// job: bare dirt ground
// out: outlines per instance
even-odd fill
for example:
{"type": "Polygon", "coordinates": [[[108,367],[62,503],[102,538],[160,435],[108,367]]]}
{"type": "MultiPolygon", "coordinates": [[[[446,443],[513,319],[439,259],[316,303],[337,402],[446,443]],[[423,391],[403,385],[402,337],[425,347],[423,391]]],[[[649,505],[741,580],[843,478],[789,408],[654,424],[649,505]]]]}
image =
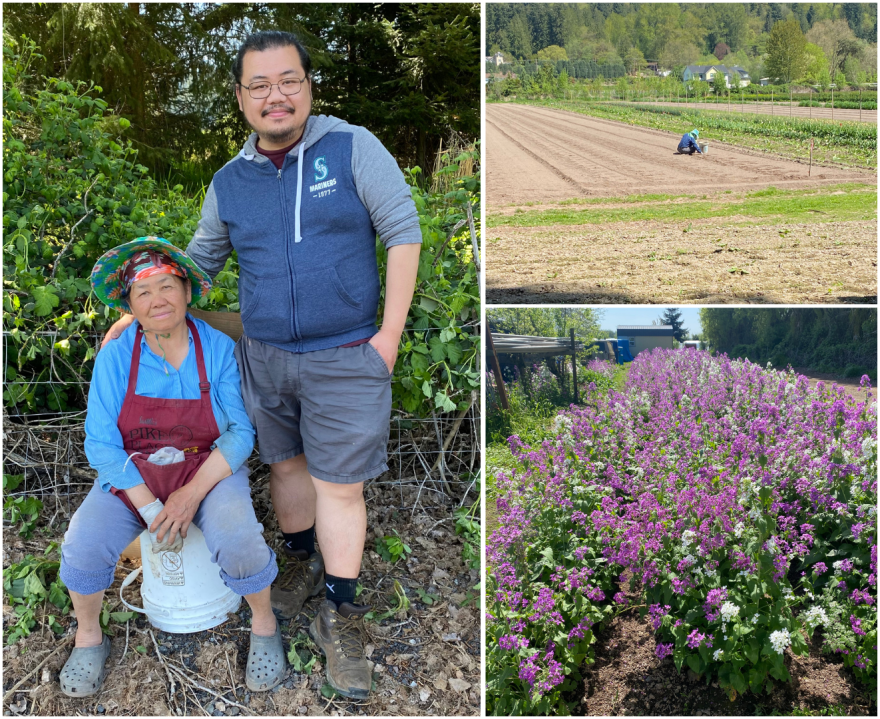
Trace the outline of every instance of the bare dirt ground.
{"type": "MultiPolygon", "coordinates": [[[[366,650],[373,669],[374,691],[364,702],[328,696],[322,658],[308,636],[308,624],[322,600],[322,594],[308,601],[299,616],[281,624],[286,649],[295,641],[304,662],[316,654],[317,660],[310,674],[289,671],[285,681],[269,693],[250,693],[244,686],[250,612],[245,605],[217,628],[184,636],[155,630],[141,617],[127,624],[110,623],[114,633],[104,688],[92,698],[72,699],[64,696],[58,688],[58,674],[67,657],[76,622],[68,616],[60,619],[66,633],[57,638],[44,628],[3,651],[4,715],[139,715],[143,716],[330,715],[477,715],[480,710],[480,606],[478,590],[479,572],[468,568],[462,560],[462,540],[453,532],[452,507],[399,511],[401,492],[392,485],[367,485],[368,533],[361,577],[364,593],[357,599],[383,613],[398,606],[394,584],[399,584],[411,605],[384,619],[366,622],[366,650]],[[393,564],[383,561],[374,550],[377,538],[391,535],[394,529],[412,549],[412,555],[393,564]]],[[[42,531],[27,543],[8,530],[4,538],[4,568],[30,554],[42,553],[51,538],[60,541],[60,534],[42,531]]],[[[254,503],[270,543],[279,551],[277,526],[269,502],[267,471],[265,478],[252,479],[254,503]]],[[[105,595],[114,611],[124,609],[119,602],[119,585],[140,562],[119,562],[113,587],[105,595]]],[[[126,589],[126,600],[140,605],[139,593],[126,589]]],[[[11,621],[11,607],[3,603],[4,627],[11,621]]],[[[51,497],[45,501],[51,514],[51,497]]]]}
{"type": "Polygon", "coordinates": [[[746,151],[712,142],[706,157],[676,155],[677,137],[671,133],[594,118],[567,111],[510,104],[486,105],[487,125],[487,205],[490,212],[507,205],[558,201],[578,197],[620,197],[645,193],[689,194],[728,190],[754,190],[769,187],[799,189],[845,182],[876,182],[877,172],[814,166],[809,178],[807,164],[746,151]]]}
{"type": "Polygon", "coordinates": [[[486,296],[490,304],[523,303],[547,304],[556,303],[684,303],[688,304],[765,303],[876,303],[876,222],[811,223],[776,225],[745,224],[750,218],[712,218],[687,222],[640,221],[602,225],[558,225],[533,228],[497,227],[486,231],[486,296]]]}
{"type": "Polygon", "coordinates": [[[834,705],[838,709],[833,714],[844,713],[851,716],[877,716],[876,702],[871,699],[866,685],[860,683],[836,656],[820,654],[821,632],[817,631],[809,642],[810,654],[805,656],[794,656],[787,652],[786,665],[792,677],[792,682],[777,685],[770,694],[755,695],[750,693],[736,697],[733,702],[714,682],[708,685],[689,670],[678,673],[671,658],[660,660],[654,654],[656,642],[647,623],[639,619],[637,609],[616,617],[598,636],[595,663],[584,671],[586,681],[570,699],[580,702],[577,712],[587,716],[733,716],[790,715],[795,710],[819,713],[834,705]]]}
{"type": "MultiPolygon", "coordinates": [[[[763,114],[781,117],[791,117],[807,119],[820,119],[840,121],[849,121],[877,123],[877,110],[839,109],[812,107],[798,107],[796,103],[790,107],[788,102],[746,102],[742,104],[735,101],[735,96],[732,95],[730,104],[724,103],[688,103],[687,108],[722,111],[739,114],[763,114]]],[[[677,107],[684,107],[684,103],[656,102],[639,102],[636,104],[677,107]]]]}

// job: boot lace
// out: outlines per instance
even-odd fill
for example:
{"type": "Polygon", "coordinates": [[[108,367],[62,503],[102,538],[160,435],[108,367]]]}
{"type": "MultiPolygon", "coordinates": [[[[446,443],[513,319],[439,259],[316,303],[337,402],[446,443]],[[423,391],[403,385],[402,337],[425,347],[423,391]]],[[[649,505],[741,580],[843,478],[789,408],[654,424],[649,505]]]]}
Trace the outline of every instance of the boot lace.
{"type": "Polygon", "coordinates": [[[364,642],[363,641],[363,623],[361,618],[345,618],[340,615],[336,622],[339,645],[342,652],[347,658],[362,658],[364,642]]]}

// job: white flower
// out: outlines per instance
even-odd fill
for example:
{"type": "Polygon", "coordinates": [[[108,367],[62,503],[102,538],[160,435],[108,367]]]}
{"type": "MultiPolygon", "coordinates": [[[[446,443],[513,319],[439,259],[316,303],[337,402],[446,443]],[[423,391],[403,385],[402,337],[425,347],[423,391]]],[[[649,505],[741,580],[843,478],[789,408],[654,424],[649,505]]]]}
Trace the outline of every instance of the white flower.
{"type": "Polygon", "coordinates": [[[752,617],[751,622],[756,625],[759,620],[760,615],[756,613],[756,614],[752,617]]]}
{"type": "Polygon", "coordinates": [[[835,571],[841,571],[842,561],[843,560],[840,560],[833,563],[833,567],[835,571]]]}
{"type": "Polygon", "coordinates": [[[732,621],[739,613],[739,607],[732,602],[727,601],[723,603],[720,611],[722,622],[732,621]]]}
{"type": "Polygon", "coordinates": [[[781,654],[784,652],[785,648],[789,646],[791,642],[790,634],[787,630],[783,629],[772,632],[770,636],[770,641],[773,648],[777,653],[781,654]]]}
{"type": "Polygon", "coordinates": [[[573,488],[573,492],[577,494],[581,494],[585,492],[586,492],[586,488],[582,486],[577,486],[573,488]]]}
{"type": "Polygon", "coordinates": [[[723,649],[719,649],[714,652],[713,657],[715,661],[719,661],[723,654],[723,649]]]}
{"type": "Polygon", "coordinates": [[[804,623],[811,627],[822,624],[827,624],[828,620],[827,616],[823,608],[818,606],[815,606],[803,614],[804,623]]]}
{"type": "Polygon", "coordinates": [[[789,587],[783,587],[781,591],[782,591],[782,593],[786,598],[790,598],[794,594],[792,589],[789,587]]]}
{"type": "Polygon", "coordinates": [[[734,530],[734,535],[739,539],[742,535],[744,530],[744,525],[742,522],[738,522],[735,527],[734,530]]]}
{"type": "Polygon", "coordinates": [[[689,546],[693,541],[696,536],[695,532],[691,530],[684,530],[682,537],[682,543],[684,547],[689,546]]]}

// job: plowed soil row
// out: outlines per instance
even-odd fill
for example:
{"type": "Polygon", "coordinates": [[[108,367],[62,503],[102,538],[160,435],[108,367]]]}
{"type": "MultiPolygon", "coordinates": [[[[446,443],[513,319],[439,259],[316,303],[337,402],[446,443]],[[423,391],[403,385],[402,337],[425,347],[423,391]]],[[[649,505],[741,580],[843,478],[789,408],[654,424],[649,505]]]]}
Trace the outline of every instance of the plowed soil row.
{"type": "Polygon", "coordinates": [[[769,187],[800,189],[844,182],[876,182],[876,173],[814,166],[810,177],[808,166],[799,162],[747,153],[737,148],[713,143],[706,157],[676,154],[677,137],[670,133],[590,117],[566,111],[510,104],[489,104],[487,108],[487,203],[490,212],[505,205],[557,201],[577,197],[621,197],[633,194],[658,193],[699,193],[729,190],[754,190],[769,187]]]}
{"type": "Polygon", "coordinates": [[[615,223],[610,225],[554,225],[535,228],[495,227],[486,236],[486,293],[489,304],[522,303],[548,304],[557,303],[671,303],[712,304],[739,303],[876,303],[876,222],[809,223],[778,225],[756,225],[741,217],[679,223],[652,221],[615,223]]]}

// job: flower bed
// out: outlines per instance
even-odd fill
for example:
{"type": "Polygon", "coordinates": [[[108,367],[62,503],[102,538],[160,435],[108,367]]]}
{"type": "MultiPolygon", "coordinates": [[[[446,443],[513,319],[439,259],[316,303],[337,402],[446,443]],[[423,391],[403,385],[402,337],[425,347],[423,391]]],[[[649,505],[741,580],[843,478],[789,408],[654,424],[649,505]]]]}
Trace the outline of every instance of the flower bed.
{"type": "Polygon", "coordinates": [[[579,667],[592,661],[596,627],[616,612],[637,610],[655,632],[657,657],[670,657],[679,671],[688,669],[724,688],[732,699],[745,692],[772,691],[775,682],[789,681],[786,654],[807,652],[806,639],[821,627],[823,652],[840,654],[862,682],[876,682],[876,408],[865,376],[866,401],[858,403],[833,386],[810,389],[807,378],[705,353],[657,350],[640,354],[632,364],[623,392],[594,393],[580,409],[559,413],[556,438],[531,448],[514,436],[509,441],[518,469],[497,475],[499,527],[488,541],[487,712],[491,714],[536,714],[571,711],[564,698],[580,679],[579,667]],[[627,581],[639,600],[630,608],[620,585],[627,581]]]}

